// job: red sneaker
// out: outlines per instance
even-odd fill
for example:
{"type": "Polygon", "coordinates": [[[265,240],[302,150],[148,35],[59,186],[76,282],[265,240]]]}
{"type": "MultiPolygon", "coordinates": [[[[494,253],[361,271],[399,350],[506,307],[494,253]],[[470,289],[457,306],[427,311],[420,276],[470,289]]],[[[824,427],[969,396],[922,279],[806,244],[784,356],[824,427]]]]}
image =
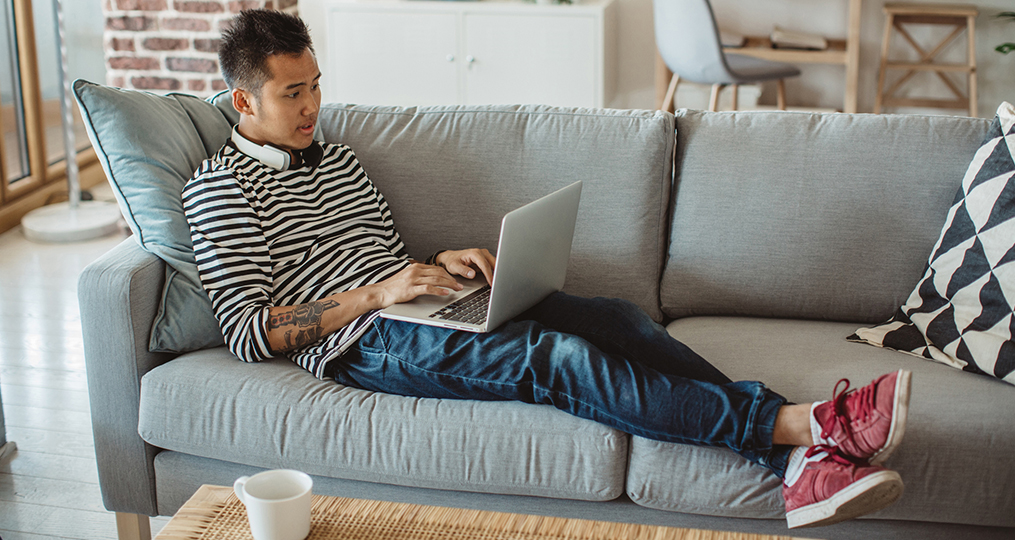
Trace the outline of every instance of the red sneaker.
{"type": "Polygon", "coordinates": [[[845,458],[833,447],[821,445],[810,447],[806,452],[802,471],[794,477],[792,485],[788,484],[790,477],[784,482],[783,491],[786,507],[786,520],[789,528],[808,527],[829,525],[877,511],[895,502],[902,494],[904,486],[900,476],[895,472],[882,467],[857,464],[845,458]]]}
{"type": "Polygon", "coordinates": [[[889,374],[883,375],[859,390],[839,392],[839,384],[845,382],[847,390],[850,382],[846,379],[840,380],[833,391],[834,400],[817,405],[813,412],[814,418],[821,427],[820,439],[814,443],[837,446],[846,457],[862,460],[868,460],[873,466],[882,463],[897,448],[904,434],[910,393],[911,373],[905,369],[889,374]]]}

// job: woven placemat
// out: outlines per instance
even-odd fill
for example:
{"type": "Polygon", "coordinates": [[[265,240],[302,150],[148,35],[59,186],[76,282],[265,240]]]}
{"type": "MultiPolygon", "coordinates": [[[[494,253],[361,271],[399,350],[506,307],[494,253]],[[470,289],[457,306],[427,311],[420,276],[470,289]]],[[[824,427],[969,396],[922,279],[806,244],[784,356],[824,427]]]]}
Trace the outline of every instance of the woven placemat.
{"type": "MultiPolygon", "coordinates": [[[[433,540],[437,539],[476,540],[754,540],[785,538],[750,534],[686,529],[481,511],[320,496],[313,497],[311,530],[307,540],[433,540]]],[[[244,506],[229,489],[227,496],[223,488],[215,488],[214,497],[208,497],[193,504],[199,495],[213,493],[205,486],[174,517],[157,536],[157,540],[252,540],[244,506]]]]}

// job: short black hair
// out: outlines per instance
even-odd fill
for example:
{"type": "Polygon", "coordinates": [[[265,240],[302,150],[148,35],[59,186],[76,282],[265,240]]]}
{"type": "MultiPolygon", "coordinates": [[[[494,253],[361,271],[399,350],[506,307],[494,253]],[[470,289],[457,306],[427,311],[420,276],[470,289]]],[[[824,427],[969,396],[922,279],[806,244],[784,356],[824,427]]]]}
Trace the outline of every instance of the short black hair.
{"type": "Polygon", "coordinates": [[[222,75],[230,89],[240,88],[251,92],[258,97],[263,86],[271,77],[267,64],[267,58],[272,55],[281,54],[298,56],[308,49],[313,53],[312,43],[307,25],[299,17],[283,12],[266,9],[242,10],[232,21],[230,26],[224,30],[218,53],[222,75]]]}

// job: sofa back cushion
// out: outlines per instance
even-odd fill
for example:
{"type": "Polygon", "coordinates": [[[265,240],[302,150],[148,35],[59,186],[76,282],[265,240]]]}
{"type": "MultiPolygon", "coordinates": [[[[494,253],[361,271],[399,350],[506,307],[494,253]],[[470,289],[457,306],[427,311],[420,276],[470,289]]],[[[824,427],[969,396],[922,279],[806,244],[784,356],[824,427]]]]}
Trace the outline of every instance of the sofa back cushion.
{"type": "Polygon", "coordinates": [[[968,162],[986,133],[988,120],[951,117],[785,113],[714,113],[682,111],[677,114],[678,147],[669,256],[661,283],[661,304],[666,315],[676,318],[693,315],[735,315],[873,322],[885,321],[910,294],[924,267],[968,162]]]}
{"type": "Polygon", "coordinates": [[[551,108],[538,106],[439,107],[408,108],[325,105],[319,113],[319,124],[325,141],[349,144],[389,204],[398,230],[412,256],[421,260],[437,250],[481,247],[496,250],[501,218],[509,211],[580,179],[584,183],[565,291],[578,295],[622,297],[638,304],[658,321],[662,316],[658,303],[658,286],[663,260],[674,141],[673,116],[659,112],[551,108]]]}

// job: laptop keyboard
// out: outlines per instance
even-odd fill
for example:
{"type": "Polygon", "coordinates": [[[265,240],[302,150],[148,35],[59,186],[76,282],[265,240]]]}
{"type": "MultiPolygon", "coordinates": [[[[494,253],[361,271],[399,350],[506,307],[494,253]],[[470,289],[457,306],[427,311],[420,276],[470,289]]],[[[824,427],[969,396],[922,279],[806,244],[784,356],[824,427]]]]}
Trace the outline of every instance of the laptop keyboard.
{"type": "Polygon", "coordinates": [[[471,293],[465,297],[446,306],[432,313],[429,318],[480,325],[486,322],[490,297],[491,287],[487,285],[471,293]]]}

